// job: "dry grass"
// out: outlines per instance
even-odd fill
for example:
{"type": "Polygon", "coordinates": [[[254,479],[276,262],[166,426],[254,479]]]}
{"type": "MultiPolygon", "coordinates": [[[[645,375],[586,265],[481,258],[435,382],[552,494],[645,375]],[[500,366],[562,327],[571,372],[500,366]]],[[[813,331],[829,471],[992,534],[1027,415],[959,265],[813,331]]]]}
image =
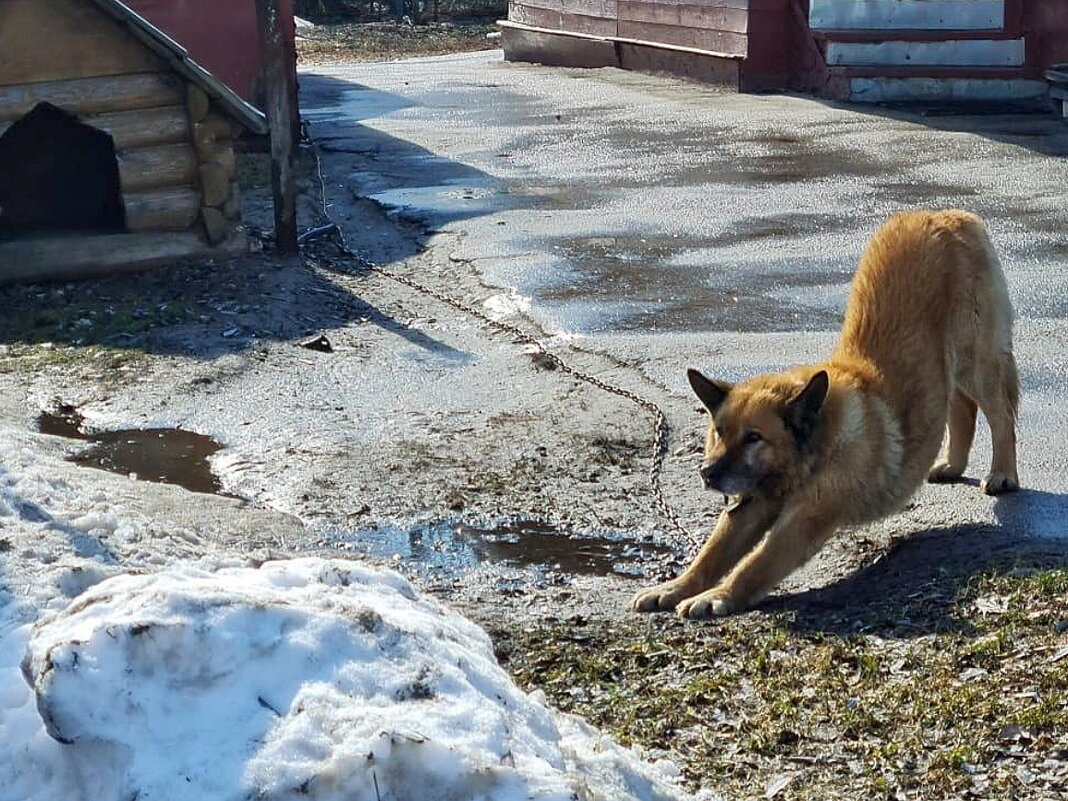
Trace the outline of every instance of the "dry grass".
{"type": "Polygon", "coordinates": [[[298,57],[302,65],[344,62],[386,61],[405,58],[489,49],[499,46],[497,42],[486,38],[487,34],[498,29],[491,21],[457,23],[431,23],[423,25],[409,25],[397,23],[353,23],[319,26],[303,34],[304,38],[298,42],[298,57]]]}
{"type": "Polygon", "coordinates": [[[711,787],[728,799],[775,797],[781,799],[1059,799],[1068,797],[1068,568],[1058,567],[986,573],[968,580],[946,610],[926,615],[922,598],[896,604],[909,626],[834,625],[822,632],[799,612],[757,612],[716,624],[684,625],[665,617],[631,619],[607,630],[579,619],[524,632],[495,632],[502,658],[525,687],[543,689],[557,707],[580,714],[625,742],[672,752],[693,785],[711,787]]]}

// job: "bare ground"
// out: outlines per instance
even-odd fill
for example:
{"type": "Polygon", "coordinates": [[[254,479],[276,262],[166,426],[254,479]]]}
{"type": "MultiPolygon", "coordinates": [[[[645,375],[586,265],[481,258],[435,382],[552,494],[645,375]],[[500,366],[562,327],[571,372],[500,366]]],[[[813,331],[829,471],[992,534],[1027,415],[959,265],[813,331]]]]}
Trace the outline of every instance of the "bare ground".
{"type": "Polygon", "coordinates": [[[486,36],[498,30],[492,17],[485,20],[415,24],[379,22],[321,24],[312,29],[302,32],[298,44],[298,58],[302,65],[343,62],[376,61],[387,61],[418,56],[429,56],[486,49],[495,45],[486,36]]]}
{"type": "MultiPolygon", "coordinates": [[[[1064,541],[1007,541],[997,531],[949,528],[845,532],[779,595],[751,613],[709,625],[682,624],[669,616],[635,617],[624,612],[625,599],[640,583],[615,576],[578,576],[551,570],[460,580],[451,573],[427,577],[412,563],[398,565],[491,630],[504,665],[527,687],[544,689],[556,705],[582,714],[627,742],[662,750],[680,761],[689,780],[734,798],[1056,799],[1068,792],[1068,558],[1064,541]]],[[[250,376],[288,370],[305,360],[312,371],[329,369],[331,357],[297,348],[300,339],[324,332],[336,343],[357,342],[344,356],[361,361],[368,376],[390,368],[396,338],[427,338],[464,349],[481,340],[491,352],[504,348],[511,371],[549,398],[517,414],[445,416],[386,442],[357,475],[340,456],[311,441],[282,442],[257,482],[236,485],[253,504],[286,508],[312,523],[345,510],[347,526],[408,518],[485,521],[506,511],[584,528],[659,527],[645,485],[650,426],[631,407],[549,371],[462,315],[373,274],[358,271],[325,242],[295,262],[264,252],[222,265],[188,266],[79,285],[28,286],[0,289],[0,304],[9,311],[0,322],[0,387],[26,421],[54,399],[95,410],[100,419],[128,416],[140,398],[147,417],[161,415],[183,395],[209,397],[250,376]]],[[[416,251],[421,274],[473,303],[492,294],[468,263],[448,259],[450,243],[352,198],[342,213],[368,213],[357,248],[385,261],[395,253],[416,251]]],[[[689,520],[708,520],[716,506],[690,489],[702,423],[689,401],[674,399],[674,454],[669,461],[669,493],[689,520]]],[[[607,370],[655,394],[640,368],[564,347],[568,358],[607,370]]],[[[262,186],[249,194],[250,224],[267,226],[261,159],[246,156],[242,169],[262,186]]],[[[289,547],[297,552],[341,546],[319,530],[289,547]]],[[[313,225],[318,201],[309,164],[302,214],[313,225]]],[[[326,400],[307,415],[329,415],[334,410],[326,400]]],[[[661,556],[641,562],[653,574],[661,556]]]]}

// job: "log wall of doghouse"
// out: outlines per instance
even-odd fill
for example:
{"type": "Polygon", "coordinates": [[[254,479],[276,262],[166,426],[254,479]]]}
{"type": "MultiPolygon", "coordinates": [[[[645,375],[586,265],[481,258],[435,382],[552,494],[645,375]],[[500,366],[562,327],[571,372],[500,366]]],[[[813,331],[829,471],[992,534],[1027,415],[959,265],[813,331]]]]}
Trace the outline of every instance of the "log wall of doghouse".
{"type": "Polygon", "coordinates": [[[242,127],[202,88],[175,71],[168,62],[139,41],[130,31],[86,0],[0,0],[0,135],[41,103],[49,103],[112,137],[119,174],[127,234],[63,236],[63,248],[51,246],[42,233],[0,240],[0,280],[24,279],[56,272],[54,261],[67,248],[68,273],[83,272],[91,266],[122,267],[125,258],[137,263],[201,254],[240,238],[240,199],[233,142],[242,127]]]}

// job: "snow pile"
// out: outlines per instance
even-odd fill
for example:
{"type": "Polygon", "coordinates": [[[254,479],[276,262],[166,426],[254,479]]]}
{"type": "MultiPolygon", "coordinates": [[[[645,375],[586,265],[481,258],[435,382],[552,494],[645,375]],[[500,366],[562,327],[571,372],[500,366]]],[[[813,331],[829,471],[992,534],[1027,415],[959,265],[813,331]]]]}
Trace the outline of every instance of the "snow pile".
{"type": "Polygon", "coordinates": [[[343,560],[302,559],[212,570],[186,564],[145,575],[121,574],[101,581],[53,616],[0,638],[0,799],[188,800],[231,799],[332,799],[386,801],[569,799],[682,799],[671,763],[647,764],[576,718],[556,713],[517,688],[496,662],[488,636],[472,622],[417,594],[402,577],[343,560]],[[23,653],[22,680],[15,674],[13,656],[23,653]]]}
{"type": "Polygon", "coordinates": [[[103,491],[81,492],[62,481],[49,477],[33,463],[32,454],[18,453],[14,459],[23,469],[16,472],[0,466],[0,637],[4,632],[4,621],[24,621],[32,619],[42,610],[58,610],[88,586],[120,570],[112,547],[125,547],[141,538],[142,530],[138,522],[117,516],[103,491]]]}

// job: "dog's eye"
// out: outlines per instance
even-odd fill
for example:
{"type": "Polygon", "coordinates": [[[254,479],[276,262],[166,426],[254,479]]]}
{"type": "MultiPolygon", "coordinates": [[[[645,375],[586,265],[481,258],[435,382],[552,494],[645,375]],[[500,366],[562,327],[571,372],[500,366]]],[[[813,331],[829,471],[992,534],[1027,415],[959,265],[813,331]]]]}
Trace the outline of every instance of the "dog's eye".
{"type": "Polygon", "coordinates": [[[754,444],[762,441],[763,437],[758,432],[754,431],[748,431],[745,435],[743,440],[744,444],[754,444]]]}

